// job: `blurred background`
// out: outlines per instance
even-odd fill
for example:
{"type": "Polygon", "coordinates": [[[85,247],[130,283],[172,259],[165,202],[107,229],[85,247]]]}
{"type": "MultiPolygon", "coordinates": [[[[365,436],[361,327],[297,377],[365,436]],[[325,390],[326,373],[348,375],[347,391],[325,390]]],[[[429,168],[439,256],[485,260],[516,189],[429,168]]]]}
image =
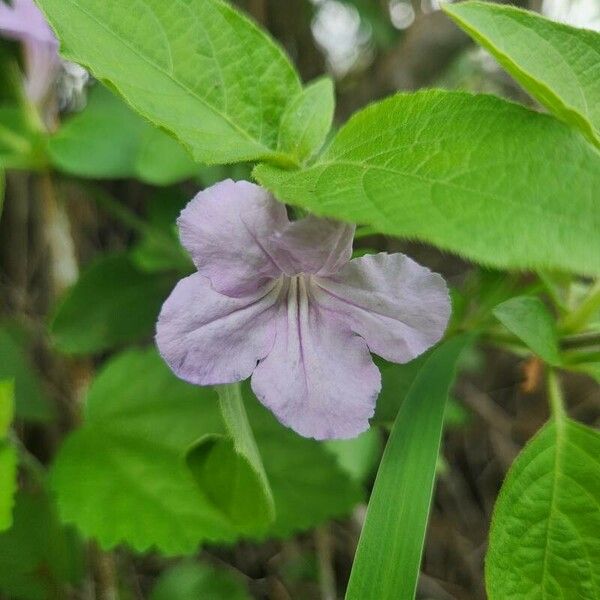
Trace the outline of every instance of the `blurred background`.
{"type": "MultiPolygon", "coordinates": [[[[35,472],[45,473],[69,432],[80,426],[86,393],[97,371],[119,350],[151,343],[156,313],[177,279],[192,269],[177,242],[173,223],[181,207],[200,189],[224,178],[249,178],[250,166],[201,168],[133,116],[83,71],[67,64],[62,66],[41,113],[47,129],[58,132],[50,147],[51,165],[37,163],[34,138],[29,165],[7,162],[5,201],[0,223],[0,379],[14,379],[17,409],[13,436],[30,465],[19,473],[21,489],[36,489],[35,472]]],[[[394,400],[409,385],[413,368],[391,372],[379,408],[381,427],[352,445],[332,445],[328,450],[362,489],[362,498],[347,515],[281,539],[224,546],[207,544],[187,559],[166,559],[156,552],[136,553],[124,546],[108,553],[59,525],[48,499],[18,498],[13,529],[0,535],[0,598],[146,599],[237,598],[331,600],[343,597],[368,498],[389,425],[394,417],[394,400]],[[21,573],[19,564],[41,547],[48,548],[21,573]]],[[[439,0],[242,0],[236,3],[281,42],[306,81],[328,72],[337,80],[337,125],[367,103],[395,92],[434,87],[492,93],[532,106],[532,102],[485,51],[475,46],[441,11],[439,0]]],[[[483,565],[491,512],[507,468],[548,415],[539,362],[482,344],[467,357],[450,406],[418,597],[435,600],[484,600],[483,565]]],[[[531,277],[485,270],[427,246],[388,238],[362,230],[356,245],[357,252],[376,250],[401,251],[444,275],[455,290],[456,319],[480,319],[517,289],[541,285],[531,277]]],[[[599,0],[516,0],[512,3],[574,26],[600,30],[599,0]]],[[[600,395],[596,382],[583,375],[568,375],[566,393],[572,415],[584,423],[599,425],[600,395]]],[[[2,54],[24,65],[19,43],[3,39],[2,54]]],[[[12,93],[6,69],[0,76],[0,99],[12,93]]],[[[143,378],[146,374],[131,372],[131,378],[143,378]]]]}

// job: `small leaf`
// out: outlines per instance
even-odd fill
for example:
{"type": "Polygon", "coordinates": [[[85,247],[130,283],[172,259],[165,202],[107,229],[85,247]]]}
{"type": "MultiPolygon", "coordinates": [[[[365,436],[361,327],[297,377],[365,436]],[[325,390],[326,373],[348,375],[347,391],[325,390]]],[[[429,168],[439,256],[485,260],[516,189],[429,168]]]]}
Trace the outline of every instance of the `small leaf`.
{"type": "Polygon", "coordinates": [[[206,565],[190,562],[184,562],[163,573],[150,594],[150,600],[252,600],[244,586],[229,573],[223,570],[217,570],[206,565]]]}
{"type": "Polygon", "coordinates": [[[173,276],[169,274],[143,272],[138,270],[127,255],[119,254],[101,258],[87,269],[76,283],[67,293],[58,306],[52,320],[50,328],[55,347],[64,353],[81,354],[99,352],[152,334],[160,308],[174,284],[173,276]]]}
{"type": "MultiPolygon", "coordinates": [[[[224,513],[216,507],[185,464],[185,452],[202,436],[224,436],[225,429],[213,389],[189,385],[177,379],[154,350],[125,352],[110,361],[92,384],[86,403],[87,412],[84,426],[70,435],[60,450],[52,470],[52,480],[62,518],[98,540],[102,547],[111,548],[123,542],[140,552],[153,548],[170,555],[192,553],[202,541],[234,541],[242,534],[224,513]]],[[[278,424],[257,402],[244,385],[244,399],[275,502],[277,519],[263,537],[288,536],[293,532],[309,528],[329,518],[346,515],[361,498],[360,490],[340,469],[331,455],[317,442],[301,438],[278,424]]]]}
{"type": "Polygon", "coordinates": [[[384,598],[400,598],[407,600],[414,598],[432,495],[441,439],[445,404],[455,376],[456,363],[467,343],[468,338],[455,338],[446,342],[432,352],[415,379],[407,397],[400,408],[380,465],[357,550],[345,600],[380,600],[384,598]]]}
{"type": "Polygon", "coordinates": [[[333,82],[328,78],[322,78],[304,88],[289,104],[282,118],[279,135],[278,149],[283,153],[293,156],[300,162],[309,159],[317,153],[324,143],[332,125],[335,106],[334,89],[333,82]]]}
{"type": "Polygon", "coordinates": [[[233,439],[227,436],[219,434],[211,434],[199,440],[186,455],[186,462],[199,485],[215,509],[223,514],[236,530],[245,534],[263,535],[274,517],[274,506],[270,488],[267,493],[265,488],[248,458],[236,450],[233,439]]]}
{"type": "Polygon", "coordinates": [[[229,436],[215,435],[204,436],[185,457],[188,465],[214,505],[231,519],[239,531],[257,534],[264,533],[275,517],[275,507],[272,493],[256,443],[251,429],[243,402],[240,383],[217,386],[220,410],[229,436]]]}
{"type": "Polygon", "coordinates": [[[518,457],[508,473],[495,507],[486,562],[486,584],[490,600],[504,600],[508,598],[527,598],[531,600],[543,600],[551,598],[583,598],[592,600],[600,598],[600,449],[600,436],[597,432],[563,417],[545,426],[530,442],[518,457]]]}
{"type": "Polygon", "coordinates": [[[509,73],[535,98],[558,117],[580,129],[594,143],[600,147],[600,33],[576,28],[548,20],[534,13],[507,6],[480,2],[463,2],[455,4],[444,4],[444,9],[455,22],[492,54],[509,73]]]}
{"type": "Polygon", "coordinates": [[[80,177],[99,179],[137,178],[145,182],[156,185],[168,185],[195,175],[200,169],[187,152],[177,141],[136,114],[120,99],[103,86],[99,85],[90,92],[88,104],[82,112],[70,118],[49,141],[49,152],[55,166],[66,173],[80,177]]]}
{"type": "Polygon", "coordinates": [[[510,331],[520,339],[536,354],[550,365],[560,365],[562,361],[560,356],[557,330],[555,320],[545,305],[539,298],[530,296],[519,296],[508,300],[495,307],[493,311],[494,316],[510,331]]]}
{"type": "Polygon", "coordinates": [[[590,275],[600,274],[600,214],[597,191],[600,187],[600,153],[579,134],[556,119],[491,96],[432,90],[398,95],[372,105],[354,115],[338,133],[315,165],[294,172],[262,164],[253,171],[257,180],[280,200],[321,215],[368,225],[382,233],[421,240],[458,253],[483,264],[512,269],[555,268],[590,275]]]}
{"type": "Polygon", "coordinates": [[[276,148],[281,119],[288,101],[302,90],[297,74],[282,50],[261,29],[221,0],[179,0],[175,3],[162,0],[139,0],[133,11],[130,4],[115,0],[39,0],[40,7],[59,36],[63,55],[68,59],[86,66],[99,80],[109,82],[134,109],[155,124],[171,132],[189,148],[197,161],[211,164],[280,158],[276,148]]]}

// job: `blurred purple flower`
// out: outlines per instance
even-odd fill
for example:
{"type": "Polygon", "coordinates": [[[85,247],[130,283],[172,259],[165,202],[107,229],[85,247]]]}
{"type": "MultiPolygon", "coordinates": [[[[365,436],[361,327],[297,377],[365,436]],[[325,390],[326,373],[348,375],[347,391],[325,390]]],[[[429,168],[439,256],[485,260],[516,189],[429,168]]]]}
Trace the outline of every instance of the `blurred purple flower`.
{"type": "Polygon", "coordinates": [[[23,43],[26,74],[26,92],[29,99],[34,103],[40,105],[45,101],[58,75],[61,62],[58,53],[59,44],[43,15],[32,0],[12,0],[12,7],[0,0],[0,35],[23,43]]]}
{"type": "Polygon", "coordinates": [[[210,385],[236,382],[252,376],[252,388],[259,399],[286,425],[302,435],[318,439],[354,437],[368,428],[381,384],[380,373],[372,361],[369,350],[392,362],[402,363],[410,361],[441,339],[450,315],[449,295],[443,278],[402,255],[381,253],[351,260],[354,226],[312,217],[290,223],[284,206],[255,184],[227,180],[199,193],[184,209],[178,221],[182,243],[191,254],[198,272],[180,281],[164,305],[158,321],[156,341],[161,354],[177,376],[193,384],[210,385]]]}

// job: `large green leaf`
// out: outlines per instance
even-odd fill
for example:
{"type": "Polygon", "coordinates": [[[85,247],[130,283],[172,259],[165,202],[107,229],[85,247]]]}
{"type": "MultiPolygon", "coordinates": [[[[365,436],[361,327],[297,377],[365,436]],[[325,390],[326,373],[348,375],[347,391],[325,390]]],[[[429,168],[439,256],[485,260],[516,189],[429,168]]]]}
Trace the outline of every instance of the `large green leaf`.
{"type": "Polygon", "coordinates": [[[576,28],[550,21],[534,13],[507,6],[480,2],[465,2],[454,4],[445,4],[444,9],[456,22],[479,43],[493,54],[505,69],[536,99],[563,120],[579,128],[592,141],[600,147],[600,33],[576,28]]]}
{"type": "Polygon", "coordinates": [[[103,86],[97,86],[90,94],[88,106],[79,114],[68,120],[50,140],[49,152],[55,166],[68,173],[80,177],[101,179],[136,178],[154,185],[167,185],[190,177],[199,171],[199,166],[195,164],[186,150],[174,139],[135,113],[120,99],[103,86]]]}
{"type": "MultiPolygon", "coordinates": [[[[186,465],[184,458],[189,446],[203,435],[225,434],[225,429],[218,406],[216,393],[209,388],[191,386],[175,378],[154,350],[126,352],[109,363],[93,384],[88,397],[85,425],[66,440],[53,467],[52,478],[63,520],[76,524],[86,535],[97,538],[102,546],[108,548],[124,541],[140,552],[153,546],[168,554],[190,553],[203,541],[226,541],[235,539],[241,535],[227,514],[216,508],[186,465]]],[[[245,391],[245,397],[257,443],[274,496],[277,518],[267,535],[288,535],[295,531],[311,527],[328,518],[346,514],[360,498],[360,490],[338,467],[333,457],[317,442],[301,438],[281,426],[245,391]]]]}
{"type": "Polygon", "coordinates": [[[598,600],[600,594],[600,433],[562,417],[546,425],[525,448],[511,468],[503,486],[494,511],[486,564],[487,588],[490,600],[504,600],[508,598],[525,598],[529,600],[574,599],[598,600]]]}
{"type": "Polygon", "coordinates": [[[144,272],[137,269],[129,257],[123,254],[102,257],[88,268],[59,304],[51,322],[51,332],[54,345],[59,350],[66,353],[83,354],[102,351],[152,334],[160,308],[174,284],[173,276],[169,274],[144,272]]]}
{"type": "Polygon", "coordinates": [[[600,153],[573,130],[553,118],[491,96],[475,96],[461,92],[428,91],[411,94],[401,94],[375,104],[355,115],[340,131],[314,167],[290,172],[263,164],[255,168],[255,177],[281,200],[323,215],[370,225],[380,232],[425,241],[485,264],[518,269],[550,267],[590,274],[600,274],[600,153]]]}
{"type": "Polygon", "coordinates": [[[280,48],[249,20],[219,0],[139,0],[134,6],[121,0],[40,0],[39,4],[60,38],[62,55],[89,68],[98,79],[110,82],[135,110],[156,124],[172,132],[187,146],[198,161],[211,164],[278,157],[277,144],[280,121],[287,104],[301,89],[297,74],[280,48]]]}
{"type": "Polygon", "coordinates": [[[166,571],[157,582],[150,595],[150,600],[252,600],[244,586],[229,573],[223,570],[216,570],[206,565],[189,562],[185,562],[166,571]]]}
{"type": "Polygon", "coordinates": [[[11,529],[0,534],[0,590],[9,598],[16,600],[46,600],[50,598],[68,598],[66,584],[75,584],[81,579],[84,569],[83,563],[84,549],[79,540],[71,529],[63,527],[58,520],[55,508],[50,498],[43,492],[21,492],[17,495],[14,513],[14,523],[11,529]]]}
{"type": "Polygon", "coordinates": [[[531,296],[518,296],[510,299],[495,307],[493,311],[494,316],[510,331],[523,341],[532,351],[548,363],[552,365],[559,365],[561,361],[556,321],[546,306],[539,298],[531,296]]]}
{"type": "Polygon", "coordinates": [[[468,338],[455,338],[446,342],[432,353],[423,365],[399,411],[381,462],[369,504],[352,571],[346,596],[346,600],[390,600],[400,598],[407,600],[414,599],[432,495],[442,432],[445,403],[455,376],[456,365],[468,338]]]}

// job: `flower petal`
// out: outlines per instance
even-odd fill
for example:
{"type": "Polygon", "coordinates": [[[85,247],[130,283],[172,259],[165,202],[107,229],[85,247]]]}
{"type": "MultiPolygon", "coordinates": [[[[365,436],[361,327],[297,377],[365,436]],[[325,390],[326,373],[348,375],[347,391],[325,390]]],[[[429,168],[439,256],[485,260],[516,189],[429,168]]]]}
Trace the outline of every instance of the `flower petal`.
{"type": "Polygon", "coordinates": [[[355,259],[335,275],[327,278],[315,278],[316,289],[315,298],[322,308],[331,311],[344,320],[353,331],[365,339],[371,351],[392,362],[402,363],[410,361],[438,342],[442,338],[452,311],[447,287],[442,277],[401,254],[390,254],[381,253],[355,259]]]}
{"type": "Polygon", "coordinates": [[[215,290],[233,296],[242,296],[259,288],[269,279],[281,275],[281,270],[268,249],[267,239],[275,231],[286,227],[289,223],[284,205],[276,202],[267,191],[249,182],[225,180],[199,193],[182,212],[178,220],[181,242],[191,255],[199,272],[210,279],[215,290]]]}
{"type": "Polygon", "coordinates": [[[180,281],[164,304],[157,325],[156,343],[162,356],[177,376],[191,383],[202,385],[213,385],[240,381],[249,377],[254,370],[258,361],[266,356],[272,348],[275,335],[274,317],[277,313],[277,304],[281,289],[281,281],[275,281],[246,297],[232,298],[215,291],[211,286],[209,280],[197,273],[180,281]]]}
{"type": "Polygon", "coordinates": [[[32,0],[13,0],[13,5],[9,6],[3,2],[0,2],[0,32],[13,39],[22,41],[33,40],[44,43],[51,44],[58,52],[58,43],[51,29],[42,13],[32,0]]]}
{"type": "Polygon", "coordinates": [[[275,234],[270,242],[277,248],[278,262],[286,274],[291,275],[302,273],[312,273],[326,276],[335,273],[350,260],[352,253],[352,243],[356,226],[318,217],[312,216],[290,223],[285,229],[275,234]]]}
{"type": "Polygon", "coordinates": [[[252,387],[259,400],[274,413],[281,422],[304,436],[322,439],[355,437],[368,428],[381,384],[380,373],[372,361],[366,343],[350,331],[348,327],[312,302],[308,278],[298,277],[291,280],[287,292],[287,302],[281,304],[277,322],[277,332],[274,346],[267,358],[260,362],[252,378],[252,387]]]}
{"type": "Polygon", "coordinates": [[[46,99],[56,80],[59,70],[61,64],[57,49],[53,44],[35,41],[24,41],[27,78],[26,83],[26,93],[28,98],[35,104],[40,104],[46,99]]]}

